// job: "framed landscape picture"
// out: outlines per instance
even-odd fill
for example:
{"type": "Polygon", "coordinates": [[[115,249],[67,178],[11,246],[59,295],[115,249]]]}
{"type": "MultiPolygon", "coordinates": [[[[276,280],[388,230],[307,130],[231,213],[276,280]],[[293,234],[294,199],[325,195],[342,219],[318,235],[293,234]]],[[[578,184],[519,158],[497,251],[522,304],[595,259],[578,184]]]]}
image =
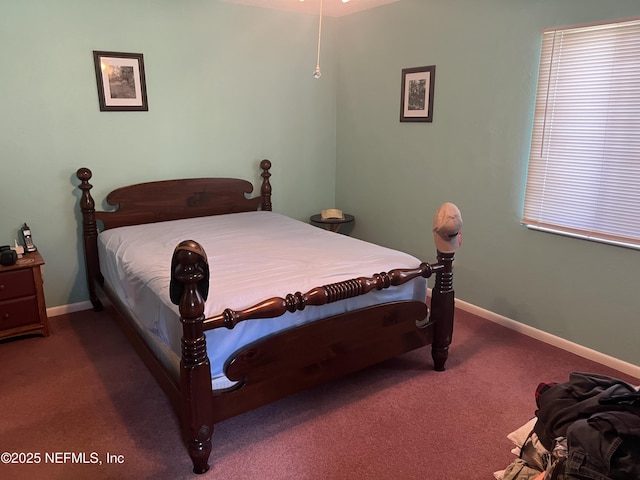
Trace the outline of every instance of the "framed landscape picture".
{"type": "Polygon", "coordinates": [[[100,109],[102,111],[148,111],[143,54],[95,51],[93,53],[100,109]]]}
{"type": "Polygon", "coordinates": [[[433,122],[433,108],[435,77],[435,65],[402,69],[401,105],[400,122],[433,122]]]}

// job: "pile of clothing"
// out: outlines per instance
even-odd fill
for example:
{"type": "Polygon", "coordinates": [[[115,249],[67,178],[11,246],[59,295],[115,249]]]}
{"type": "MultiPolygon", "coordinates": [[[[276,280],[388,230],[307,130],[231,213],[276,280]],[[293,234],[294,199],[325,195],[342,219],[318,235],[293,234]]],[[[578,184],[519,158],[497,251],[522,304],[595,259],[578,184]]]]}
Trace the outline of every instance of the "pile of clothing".
{"type": "Polygon", "coordinates": [[[517,430],[507,436],[517,446],[513,451],[519,457],[504,470],[494,474],[497,480],[640,480],[640,392],[638,388],[618,379],[598,374],[573,372],[566,383],[542,383],[536,390],[537,409],[534,418],[517,430]]]}

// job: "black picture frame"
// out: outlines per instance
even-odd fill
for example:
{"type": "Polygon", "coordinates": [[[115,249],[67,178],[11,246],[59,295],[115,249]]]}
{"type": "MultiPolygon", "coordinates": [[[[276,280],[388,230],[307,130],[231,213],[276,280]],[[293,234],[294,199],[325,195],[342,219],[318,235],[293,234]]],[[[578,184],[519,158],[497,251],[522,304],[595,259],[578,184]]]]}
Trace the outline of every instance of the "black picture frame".
{"type": "Polygon", "coordinates": [[[148,105],[146,87],[146,83],[143,54],[101,51],[93,51],[94,62],[100,111],[148,111],[148,105]]]}
{"type": "Polygon", "coordinates": [[[433,122],[433,116],[434,91],[435,83],[435,65],[409,68],[402,69],[401,100],[400,122],[433,122]]]}

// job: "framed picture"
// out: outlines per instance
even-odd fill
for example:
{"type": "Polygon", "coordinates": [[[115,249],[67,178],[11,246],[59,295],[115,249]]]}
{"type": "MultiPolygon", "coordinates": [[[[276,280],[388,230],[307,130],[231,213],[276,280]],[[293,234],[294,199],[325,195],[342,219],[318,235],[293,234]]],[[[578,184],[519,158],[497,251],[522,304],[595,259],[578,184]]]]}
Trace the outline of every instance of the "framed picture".
{"type": "Polygon", "coordinates": [[[100,111],[148,111],[143,54],[97,51],[93,52],[100,111]]]}
{"type": "Polygon", "coordinates": [[[433,108],[435,77],[435,65],[402,69],[401,105],[400,122],[433,122],[433,108]]]}

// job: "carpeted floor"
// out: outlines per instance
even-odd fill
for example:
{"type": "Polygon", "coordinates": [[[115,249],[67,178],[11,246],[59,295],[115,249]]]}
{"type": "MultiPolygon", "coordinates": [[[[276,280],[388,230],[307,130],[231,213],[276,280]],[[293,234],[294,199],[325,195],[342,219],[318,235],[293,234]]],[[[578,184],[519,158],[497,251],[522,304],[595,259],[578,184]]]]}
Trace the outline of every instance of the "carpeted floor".
{"type": "Polygon", "coordinates": [[[589,371],[614,376],[638,384],[638,380],[537,341],[462,311],[457,311],[455,332],[447,372],[433,372],[428,349],[421,349],[362,372],[231,419],[216,425],[211,471],[199,477],[191,473],[191,462],[180,439],[176,417],[163,393],[106,312],[97,314],[87,311],[52,318],[50,338],[33,337],[0,343],[0,452],[16,452],[14,460],[40,462],[28,464],[0,464],[0,479],[176,479],[189,478],[226,479],[294,479],[298,480],[493,479],[493,472],[507,466],[513,460],[506,434],[525,423],[535,412],[534,390],[543,381],[566,381],[570,371],[589,371]]]}

